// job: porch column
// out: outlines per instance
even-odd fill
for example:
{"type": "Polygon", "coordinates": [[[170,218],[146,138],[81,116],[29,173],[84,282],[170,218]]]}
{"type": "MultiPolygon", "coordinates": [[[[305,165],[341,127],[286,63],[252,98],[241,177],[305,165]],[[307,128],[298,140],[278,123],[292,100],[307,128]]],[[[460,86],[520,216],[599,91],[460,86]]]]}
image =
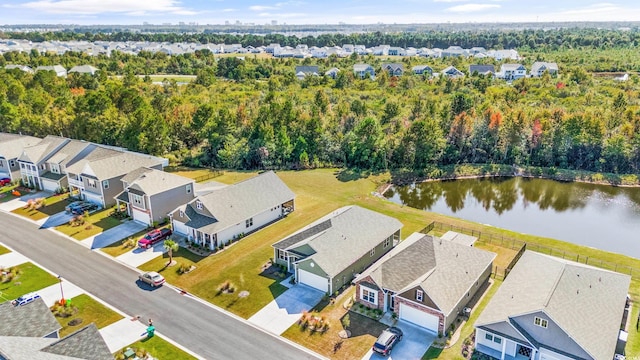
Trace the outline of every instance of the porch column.
{"type": "Polygon", "coordinates": [[[534,348],[532,348],[531,356],[530,359],[532,360],[536,360],[537,350],[534,348]]]}
{"type": "Polygon", "coordinates": [[[505,358],[506,347],[506,343],[507,339],[503,337],[502,338],[502,347],[501,356],[501,360],[504,360],[505,358]]]}

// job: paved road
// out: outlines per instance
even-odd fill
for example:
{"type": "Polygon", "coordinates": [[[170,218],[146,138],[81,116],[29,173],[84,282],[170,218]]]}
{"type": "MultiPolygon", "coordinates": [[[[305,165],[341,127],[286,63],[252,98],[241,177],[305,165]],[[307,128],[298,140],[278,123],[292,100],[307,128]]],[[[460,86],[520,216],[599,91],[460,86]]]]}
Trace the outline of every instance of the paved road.
{"type": "Polygon", "coordinates": [[[165,335],[206,359],[242,359],[281,360],[316,359],[312,355],[282,340],[188,297],[183,296],[168,287],[157,288],[151,291],[136,283],[138,273],[114,261],[47,230],[39,230],[37,225],[11,215],[0,213],[0,241],[20,252],[49,270],[59,273],[63,277],[113,306],[130,315],[141,315],[143,322],[152,317],[157,331],[165,335]]]}

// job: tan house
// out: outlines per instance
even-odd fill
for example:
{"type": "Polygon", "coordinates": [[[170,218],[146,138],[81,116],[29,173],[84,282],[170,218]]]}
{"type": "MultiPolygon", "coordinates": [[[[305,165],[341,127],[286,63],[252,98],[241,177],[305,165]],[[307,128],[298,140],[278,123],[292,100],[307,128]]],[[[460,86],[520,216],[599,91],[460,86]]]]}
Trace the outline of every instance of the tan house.
{"type": "Polygon", "coordinates": [[[13,183],[21,179],[20,167],[19,165],[18,158],[27,147],[33,146],[40,142],[42,139],[34,137],[7,133],[0,133],[0,178],[9,178],[13,183]]]}

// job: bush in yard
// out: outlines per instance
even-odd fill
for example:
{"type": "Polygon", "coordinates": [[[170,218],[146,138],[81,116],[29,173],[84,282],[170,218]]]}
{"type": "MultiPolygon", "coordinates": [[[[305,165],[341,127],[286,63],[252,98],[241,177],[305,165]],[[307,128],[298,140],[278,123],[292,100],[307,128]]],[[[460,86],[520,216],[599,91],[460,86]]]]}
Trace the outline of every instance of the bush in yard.
{"type": "Polygon", "coordinates": [[[134,248],[136,245],[137,244],[136,239],[135,239],[132,237],[127,238],[129,239],[123,240],[123,246],[126,248],[134,248]]]}
{"type": "Polygon", "coordinates": [[[21,272],[18,267],[12,267],[7,269],[3,268],[0,268],[0,283],[8,283],[19,276],[21,272]]]}

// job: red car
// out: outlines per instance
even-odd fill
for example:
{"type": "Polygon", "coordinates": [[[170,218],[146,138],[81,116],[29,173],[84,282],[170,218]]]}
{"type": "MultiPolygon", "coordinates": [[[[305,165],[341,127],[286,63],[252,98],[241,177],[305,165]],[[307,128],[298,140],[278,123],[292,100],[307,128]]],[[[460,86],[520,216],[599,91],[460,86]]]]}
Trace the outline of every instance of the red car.
{"type": "Polygon", "coordinates": [[[169,237],[172,233],[171,229],[167,228],[163,228],[161,229],[156,229],[149,232],[143,237],[138,241],[138,246],[142,248],[149,248],[156,243],[160,241],[164,240],[169,237]]]}
{"type": "Polygon", "coordinates": [[[11,179],[9,178],[4,178],[0,179],[0,186],[5,186],[9,184],[11,184],[11,179]]]}

